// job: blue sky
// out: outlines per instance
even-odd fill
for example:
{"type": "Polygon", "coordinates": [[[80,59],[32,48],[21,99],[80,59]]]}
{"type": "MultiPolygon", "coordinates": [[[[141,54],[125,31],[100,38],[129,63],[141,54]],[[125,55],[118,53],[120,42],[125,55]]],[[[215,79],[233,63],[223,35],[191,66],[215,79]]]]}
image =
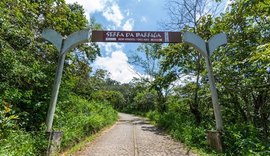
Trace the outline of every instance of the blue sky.
{"type": "MultiPolygon", "coordinates": [[[[104,29],[111,30],[117,30],[152,31],[160,30],[161,26],[157,23],[162,20],[166,20],[167,14],[165,7],[167,0],[66,0],[68,4],[76,2],[82,5],[85,9],[87,18],[94,17],[97,23],[100,23],[104,29]]],[[[136,67],[128,63],[128,57],[134,54],[139,44],[133,43],[99,43],[101,50],[102,56],[97,58],[93,64],[94,68],[101,68],[106,70],[110,72],[111,78],[115,80],[123,83],[127,83],[132,80],[133,77],[140,77],[137,75],[143,76],[144,73],[141,73],[138,67],[136,67]]]]}

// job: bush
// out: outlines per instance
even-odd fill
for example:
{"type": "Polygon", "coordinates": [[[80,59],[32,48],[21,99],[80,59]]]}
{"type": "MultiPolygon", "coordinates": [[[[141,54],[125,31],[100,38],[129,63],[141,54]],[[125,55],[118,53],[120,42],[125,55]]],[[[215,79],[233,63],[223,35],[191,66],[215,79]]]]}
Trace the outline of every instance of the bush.
{"type": "Polygon", "coordinates": [[[18,115],[14,114],[14,112],[12,110],[11,106],[5,102],[1,100],[1,97],[0,100],[0,138],[4,138],[10,130],[12,130],[18,127],[16,124],[16,120],[18,119],[18,115]]]}
{"type": "MultiPolygon", "coordinates": [[[[196,123],[190,112],[186,109],[182,103],[170,103],[168,111],[162,114],[156,111],[152,111],[147,113],[147,117],[151,120],[155,122],[159,126],[163,128],[174,138],[182,142],[188,146],[196,148],[207,154],[215,154],[215,152],[211,149],[209,147],[206,140],[206,130],[209,130],[210,127],[205,120],[200,124],[196,124],[196,123]]],[[[260,133],[258,129],[251,125],[237,123],[239,124],[235,124],[225,125],[223,138],[224,148],[224,155],[270,155],[270,151],[269,142],[268,144],[264,141],[260,139],[260,133]]]]}
{"type": "Polygon", "coordinates": [[[101,90],[97,91],[92,94],[91,93],[91,98],[97,101],[106,102],[111,104],[114,108],[119,110],[123,109],[125,101],[124,97],[122,93],[118,91],[106,90],[101,90]]]}
{"type": "Polygon", "coordinates": [[[117,113],[110,104],[104,102],[88,101],[78,96],[72,95],[66,101],[59,102],[59,106],[57,109],[54,123],[57,130],[65,132],[63,137],[61,146],[65,148],[72,146],[78,142],[85,137],[95,133],[107,125],[114,123],[117,119],[117,113]]]}
{"type": "MultiPolygon", "coordinates": [[[[59,100],[56,111],[55,116],[54,125],[55,129],[65,132],[64,133],[61,146],[65,148],[72,146],[78,142],[85,137],[95,133],[105,126],[114,123],[117,119],[117,112],[107,103],[102,102],[88,101],[78,96],[68,96],[67,100],[59,100]]],[[[17,156],[30,156],[45,155],[48,142],[47,143],[48,138],[45,134],[44,129],[35,133],[31,132],[27,132],[19,129],[13,126],[13,120],[17,119],[12,116],[7,115],[10,111],[10,109],[7,108],[0,110],[0,114],[5,115],[0,118],[0,155],[17,156]]]]}
{"type": "Polygon", "coordinates": [[[141,112],[147,112],[154,109],[157,104],[157,96],[154,90],[150,91],[147,90],[137,93],[135,97],[134,98],[133,107],[135,108],[132,108],[141,112]]]}
{"type": "Polygon", "coordinates": [[[0,155],[17,156],[33,156],[42,155],[46,154],[43,152],[46,151],[47,143],[45,136],[46,135],[34,134],[29,133],[19,130],[15,130],[17,131],[10,131],[9,135],[5,138],[0,139],[0,155]]]}
{"type": "Polygon", "coordinates": [[[149,111],[147,114],[147,116],[150,120],[155,122],[159,121],[160,115],[157,111],[149,111]]]}
{"type": "Polygon", "coordinates": [[[260,138],[259,140],[259,135],[260,135],[259,131],[255,127],[251,125],[241,124],[232,124],[232,125],[225,127],[225,134],[223,138],[226,151],[226,153],[233,153],[237,155],[269,155],[270,153],[270,148],[268,144],[268,148],[260,138]]]}

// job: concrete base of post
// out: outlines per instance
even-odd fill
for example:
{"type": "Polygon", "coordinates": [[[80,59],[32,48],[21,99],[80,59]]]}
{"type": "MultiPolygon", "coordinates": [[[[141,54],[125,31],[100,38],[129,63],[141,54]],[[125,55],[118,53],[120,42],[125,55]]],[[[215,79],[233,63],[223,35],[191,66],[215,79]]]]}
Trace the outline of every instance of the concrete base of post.
{"type": "Polygon", "coordinates": [[[61,139],[63,135],[63,132],[56,131],[52,131],[50,132],[46,132],[47,135],[49,139],[48,147],[47,152],[47,156],[53,156],[58,155],[56,154],[60,151],[61,139]]]}
{"type": "Polygon", "coordinates": [[[207,131],[207,139],[209,146],[215,150],[216,151],[220,153],[222,153],[223,149],[222,142],[221,136],[222,138],[222,133],[219,131],[207,131]]]}

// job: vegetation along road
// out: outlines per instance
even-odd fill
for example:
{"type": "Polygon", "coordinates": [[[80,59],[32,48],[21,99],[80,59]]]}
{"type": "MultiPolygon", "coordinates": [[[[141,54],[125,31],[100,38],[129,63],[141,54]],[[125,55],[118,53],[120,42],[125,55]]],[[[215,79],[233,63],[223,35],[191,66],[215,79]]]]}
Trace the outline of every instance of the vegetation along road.
{"type": "Polygon", "coordinates": [[[79,152],[74,155],[79,156],[89,156],[87,155],[96,156],[142,156],[164,156],[168,155],[172,156],[191,155],[195,155],[190,151],[185,148],[182,144],[171,139],[169,136],[165,135],[147,121],[139,117],[127,114],[119,113],[120,118],[118,122],[114,126],[93,142],[88,145],[84,150],[79,152]]]}

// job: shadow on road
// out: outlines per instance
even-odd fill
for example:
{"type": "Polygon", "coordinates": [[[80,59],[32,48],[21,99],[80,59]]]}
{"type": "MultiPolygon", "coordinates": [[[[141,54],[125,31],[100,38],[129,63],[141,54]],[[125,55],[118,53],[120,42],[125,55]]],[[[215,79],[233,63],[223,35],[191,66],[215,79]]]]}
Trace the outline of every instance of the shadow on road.
{"type": "Polygon", "coordinates": [[[155,126],[151,125],[149,120],[147,119],[136,118],[138,117],[128,120],[120,119],[119,119],[117,124],[130,124],[139,126],[143,131],[148,131],[158,135],[165,136],[165,133],[163,132],[164,131],[155,126]]]}
{"type": "Polygon", "coordinates": [[[143,126],[140,128],[144,131],[149,131],[155,134],[163,136],[166,136],[163,130],[162,130],[155,126],[151,125],[145,125],[147,126],[143,126]]]}

